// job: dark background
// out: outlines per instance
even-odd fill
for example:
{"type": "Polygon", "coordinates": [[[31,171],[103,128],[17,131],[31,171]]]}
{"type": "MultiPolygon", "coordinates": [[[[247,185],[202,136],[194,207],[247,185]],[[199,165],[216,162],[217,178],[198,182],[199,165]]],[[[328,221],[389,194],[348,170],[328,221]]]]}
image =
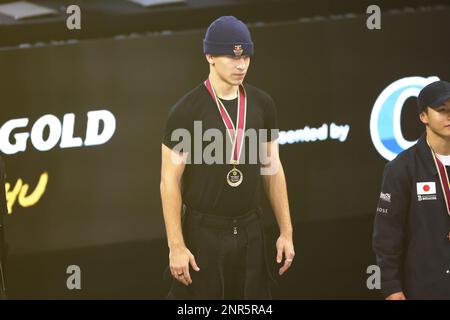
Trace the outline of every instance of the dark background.
{"type": "MultiPolygon", "coordinates": [[[[76,114],[75,135],[84,138],[88,111],[107,109],[115,115],[117,122],[116,132],[109,142],[100,146],[65,149],[56,148],[40,153],[29,144],[26,152],[2,156],[6,161],[7,181],[14,184],[20,177],[26,182],[36,181],[43,171],[49,172],[49,183],[45,194],[36,206],[23,208],[16,204],[13,213],[6,217],[6,235],[9,246],[8,273],[9,297],[18,299],[53,298],[140,298],[161,299],[168,288],[162,277],[168,258],[159,192],[161,138],[168,109],[185,93],[207,77],[208,66],[202,53],[202,40],[207,24],[220,15],[233,14],[249,23],[255,45],[255,52],[246,81],[267,91],[277,104],[280,130],[300,129],[306,126],[319,127],[324,123],[349,124],[350,130],[347,140],[288,144],[279,147],[287,179],[291,212],[295,226],[296,259],[290,271],[282,277],[273,295],[278,299],[365,299],[380,298],[379,292],[368,290],[366,268],[375,262],[371,248],[372,221],[378,197],[383,167],[386,162],[376,151],[370,139],[369,120],[374,102],[383,89],[394,81],[407,76],[435,76],[450,80],[449,59],[450,55],[449,28],[450,8],[445,6],[422,7],[422,3],[412,3],[415,9],[405,9],[401,2],[396,10],[383,11],[381,30],[371,31],[366,28],[366,6],[348,2],[340,7],[333,5],[305,6],[295,14],[292,0],[276,6],[274,1],[263,1],[253,17],[250,10],[253,1],[206,8],[159,8],[159,14],[175,19],[177,14],[198,12],[201,23],[188,22],[172,31],[147,33],[135,26],[136,34],[117,37],[116,30],[100,29],[104,20],[97,19],[92,31],[79,34],[79,40],[55,44],[47,36],[56,28],[49,19],[33,34],[25,33],[26,27],[11,22],[0,29],[5,35],[0,53],[1,124],[11,119],[26,117],[30,119],[28,130],[39,117],[50,113],[61,119],[66,112],[76,114]],[[66,287],[66,267],[72,264],[79,265],[82,271],[82,291],[69,291],[66,287]],[[270,16],[269,8],[277,8],[271,18],[256,22],[270,16]],[[19,46],[26,38],[30,44],[24,47],[19,46]]],[[[421,128],[414,117],[412,101],[402,114],[405,136],[411,140],[418,138],[421,128]]],[[[276,224],[266,201],[265,214],[271,259],[275,261],[276,224]]],[[[51,34],[63,40],[71,39],[55,31],[51,34]]],[[[147,12],[156,17],[158,12],[147,12]]]]}

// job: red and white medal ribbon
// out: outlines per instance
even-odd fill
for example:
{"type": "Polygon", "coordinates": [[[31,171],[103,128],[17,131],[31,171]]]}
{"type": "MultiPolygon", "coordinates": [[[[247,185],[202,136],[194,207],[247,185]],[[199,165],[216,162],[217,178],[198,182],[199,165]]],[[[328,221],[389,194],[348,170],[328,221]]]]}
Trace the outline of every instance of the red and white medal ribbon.
{"type": "Polygon", "coordinates": [[[247,102],[245,88],[241,85],[239,86],[238,105],[236,124],[237,124],[237,131],[226,109],[218,98],[212,85],[209,78],[204,82],[206,87],[212,98],[216,104],[222,119],[224,123],[233,146],[232,148],[231,163],[235,165],[238,164],[242,149],[246,123],[246,116],[247,102]]]}
{"type": "Polygon", "coordinates": [[[429,144],[428,144],[431,150],[433,157],[437,170],[442,190],[443,190],[444,198],[447,210],[447,212],[450,216],[450,208],[449,204],[450,198],[450,190],[448,178],[447,173],[445,167],[436,155],[434,151],[429,144]]]}

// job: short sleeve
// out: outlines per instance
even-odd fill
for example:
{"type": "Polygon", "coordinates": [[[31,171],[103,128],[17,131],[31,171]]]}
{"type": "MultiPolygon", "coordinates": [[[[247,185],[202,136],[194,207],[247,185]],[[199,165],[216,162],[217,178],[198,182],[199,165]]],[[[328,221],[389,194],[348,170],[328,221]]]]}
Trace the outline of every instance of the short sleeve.
{"type": "Polygon", "coordinates": [[[189,114],[186,111],[186,105],[180,103],[176,103],[170,110],[167,118],[163,136],[162,143],[171,149],[175,148],[179,151],[184,148],[181,143],[186,139],[190,138],[191,126],[189,114]],[[179,147],[176,146],[179,145],[179,147]]]}

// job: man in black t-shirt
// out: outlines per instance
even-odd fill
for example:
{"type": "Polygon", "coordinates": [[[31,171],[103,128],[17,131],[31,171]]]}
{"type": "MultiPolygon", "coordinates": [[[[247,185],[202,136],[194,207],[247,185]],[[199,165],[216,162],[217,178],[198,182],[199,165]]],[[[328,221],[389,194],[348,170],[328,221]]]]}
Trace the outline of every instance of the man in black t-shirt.
{"type": "Polygon", "coordinates": [[[169,249],[170,272],[174,278],[168,298],[180,299],[270,299],[270,283],[271,277],[264,246],[264,231],[261,220],[260,198],[261,180],[273,208],[280,230],[280,235],[276,243],[278,264],[284,262],[279,271],[280,276],[291,266],[294,256],[292,230],[284,172],[279,158],[277,140],[278,135],[275,105],[270,96],[263,91],[243,82],[249,66],[253,48],[250,33],[245,24],[231,16],[224,16],[214,21],[207,30],[204,41],[204,52],[211,69],[208,79],[181,98],[170,110],[162,146],[161,196],[169,249]]]}

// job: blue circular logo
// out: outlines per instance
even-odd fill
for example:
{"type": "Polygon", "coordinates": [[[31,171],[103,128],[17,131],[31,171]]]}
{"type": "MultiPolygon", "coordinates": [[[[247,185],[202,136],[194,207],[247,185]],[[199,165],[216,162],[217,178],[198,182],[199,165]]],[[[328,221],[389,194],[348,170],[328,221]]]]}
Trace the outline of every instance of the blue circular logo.
{"type": "Polygon", "coordinates": [[[371,113],[370,122],[370,133],[372,141],[377,151],[386,159],[390,161],[396,157],[399,153],[415,144],[418,141],[409,141],[404,138],[401,128],[401,114],[405,101],[411,97],[417,97],[422,88],[431,83],[439,80],[438,77],[433,76],[428,78],[420,77],[408,77],[395,81],[383,90],[376,100],[371,113]]]}

